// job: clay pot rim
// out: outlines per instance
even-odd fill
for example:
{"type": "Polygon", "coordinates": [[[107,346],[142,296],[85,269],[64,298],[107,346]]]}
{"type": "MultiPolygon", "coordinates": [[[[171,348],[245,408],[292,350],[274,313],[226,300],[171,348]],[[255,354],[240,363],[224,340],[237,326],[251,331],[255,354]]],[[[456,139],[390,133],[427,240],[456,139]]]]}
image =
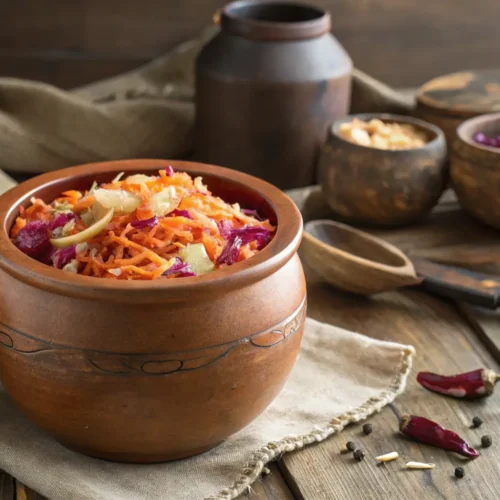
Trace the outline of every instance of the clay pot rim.
{"type": "Polygon", "coordinates": [[[150,159],[132,159],[84,164],[43,174],[28,180],[9,190],[0,197],[0,268],[12,276],[32,286],[64,295],[88,299],[140,303],[158,302],[167,299],[171,301],[194,297],[200,294],[208,295],[249,285],[270,275],[285,265],[297,251],[302,235],[302,216],[293,201],[281,190],[265,181],[241,172],[217,166],[185,161],[150,159]],[[109,173],[111,178],[119,172],[147,172],[161,169],[170,164],[176,170],[226,179],[256,193],[271,206],[277,217],[277,231],[271,243],[255,256],[238,264],[201,276],[168,280],[144,281],[129,281],[109,280],[66,273],[39,262],[18,250],[10,240],[8,233],[14,214],[21,203],[33,196],[42,188],[68,178],[87,177],[91,178],[98,174],[109,173]]]}
{"type": "Polygon", "coordinates": [[[285,41],[318,38],[331,30],[331,16],[327,11],[318,6],[293,1],[273,0],[237,0],[224,6],[220,12],[220,24],[222,28],[235,35],[254,40],[269,41],[285,41]],[[237,13],[241,9],[247,7],[251,8],[261,6],[277,6],[284,8],[294,8],[316,13],[317,17],[309,20],[284,22],[253,19],[237,13]]]}
{"type": "Polygon", "coordinates": [[[359,150],[363,150],[376,151],[380,154],[396,155],[405,156],[413,153],[417,153],[434,148],[440,142],[445,148],[445,139],[444,132],[438,127],[428,122],[417,118],[389,113],[361,113],[357,114],[352,114],[335,121],[329,128],[328,132],[330,137],[334,137],[339,140],[348,145],[359,150]],[[339,135],[338,130],[341,124],[352,121],[355,117],[364,121],[375,118],[385,121],[395,122],[413,125],[433,134],[433,138],[423,146],[416,148],[412,148],[393,150],[376,148],[369,146],[362,146],[351,142],[339,135]]]}
{"type": "Polygon", "coordinates": [[[492,159],[497,160],[500,153],[500,149],[478,143],[472,140],[472,136],[479,131],[477,128],[482,125],[490,124],[493,122],[498,122],[498,126],[500,130],[500,112],[492,113],[485,114],[468,119],[458,126],[456,131],[458,140],[467,145],[470,149],[474,149],[482,152],[482,155],[487,155],[492,159]]]}

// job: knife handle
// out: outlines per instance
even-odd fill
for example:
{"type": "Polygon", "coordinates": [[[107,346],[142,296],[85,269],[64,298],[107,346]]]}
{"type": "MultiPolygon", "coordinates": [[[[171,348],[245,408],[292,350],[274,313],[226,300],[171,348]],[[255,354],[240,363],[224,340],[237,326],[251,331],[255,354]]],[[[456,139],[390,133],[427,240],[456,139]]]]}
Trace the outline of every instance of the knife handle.
{"type": "Polygon", "coordinates": [[[496,309],[499,303],[500,295],[500,276],[490,275],[455,267],[438,264],[424,259],[416,258],[412,258],[412,262],[418,275],[423,279],[421,286],[424,290],[456,300],[493,309],[496,309]]]}

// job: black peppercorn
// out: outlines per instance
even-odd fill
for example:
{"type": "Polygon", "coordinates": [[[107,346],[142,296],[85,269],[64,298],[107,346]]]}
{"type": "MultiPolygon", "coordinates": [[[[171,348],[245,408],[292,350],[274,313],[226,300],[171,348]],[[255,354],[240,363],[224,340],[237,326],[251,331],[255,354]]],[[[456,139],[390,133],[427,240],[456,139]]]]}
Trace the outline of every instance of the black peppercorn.
{"type": "Polygon", "coordinates": [[[363,431],[365,435],[368,435],[372,433],[373,429],[371,424],[364,424],[363,427],[363,431]]]}
{"type": "Polygon", "coordinates": [[[491,446],[492,444],[492,440],[491,436],[487,435],[481,437],[481,442],[483,447],[486,448],[491,446]]]}
{"type": "Polygon", "coordinates": [[[346,443],[346,449],[352,452],[356,451],[355,450],[355,443],[351,441],[346,443]]]}
{"type": "Polygon", "coordinates": [[[365,455],[365,453],[361,450],[359,449],[355,451],[353,455],[356,461],[360,462],[364,459],[365,455]]]}
{"type": "Polygon", "coordinates": [[[455,472],[455,476],[458,478],[463,478],[465,474],[464,468],[460,467],[456,467],[455,472]]]}
{"type": "Polygon", "coordinates": [[[475,428],[477,428],[481,426],[483,422],[481,418],[477,416],[474,416],[472,420],[472,426],[475,428]]]}

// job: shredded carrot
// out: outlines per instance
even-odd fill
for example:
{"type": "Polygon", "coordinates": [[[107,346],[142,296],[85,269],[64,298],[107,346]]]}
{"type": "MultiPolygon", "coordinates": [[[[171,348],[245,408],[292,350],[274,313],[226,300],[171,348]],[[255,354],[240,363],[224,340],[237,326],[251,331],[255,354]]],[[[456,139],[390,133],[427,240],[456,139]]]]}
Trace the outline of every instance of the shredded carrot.
{"type": "Polygon", "coordinates": [[[118,280],[149,280],[193,275],[192,262],[185,256],[191,245],[201,245],[206,253],[205,258],[214,270],[250,258],[260,251],[271,239],[276,229],[270,221],[257,218],[241,209],[238,204],[231,205],[211,193],[199,177],[193,179],[189,174],[182,172],[173,172],[170,167],[154,176],[118,179],[95,188],[109,194],[109,205],[100,205],[93,191],[66,190],[49,205],[40,199],[32,199],[30,207],[22,208],[11,229],[11,239],[21,248],[19,242],[26,227],[34,221],[44,221],[49,238],[72,236],[85,246],[74,245],[76,255],[71,262],[73,272],[87,276],[118,280]],[[107,213],[110,208],[114,208],[113,216],[104,228],[84,241],[78,240],[78,234],[99,223],[93,215],[107,213]],[[245,240],[231,236],[227,228],[232,231],[261,231],[261,239],[249,237],[245,240]],[[67,214],[57,228],[53,228],[52,222],[61,214],[67,214]],[[182,264],[182,271],[173,271],[182,264]]]}
{"type": "Polygon", "coordinates": [[[73,207],[73,211],[76,213],[80,213],[84,210],[90,208],[91,208],[95,201],[95,198],[92,196],[87,196],[82,199],[75,205],[73,207]]]}

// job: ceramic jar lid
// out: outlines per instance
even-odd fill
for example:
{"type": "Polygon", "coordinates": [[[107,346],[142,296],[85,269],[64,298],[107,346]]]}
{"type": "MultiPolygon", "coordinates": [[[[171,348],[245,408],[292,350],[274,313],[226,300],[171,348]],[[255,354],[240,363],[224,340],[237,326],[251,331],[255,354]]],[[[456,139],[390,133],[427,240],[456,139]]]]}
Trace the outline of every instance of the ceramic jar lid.
{"type": "Polygon", "coordinates": [[[500,68],[491,70],[475,70],[458,72],[438,77],[424,84],[417,92],[417,99],[419,106],[424,106],[442,114],[468,117],[486,113],[500,111],[500,68]]]}

